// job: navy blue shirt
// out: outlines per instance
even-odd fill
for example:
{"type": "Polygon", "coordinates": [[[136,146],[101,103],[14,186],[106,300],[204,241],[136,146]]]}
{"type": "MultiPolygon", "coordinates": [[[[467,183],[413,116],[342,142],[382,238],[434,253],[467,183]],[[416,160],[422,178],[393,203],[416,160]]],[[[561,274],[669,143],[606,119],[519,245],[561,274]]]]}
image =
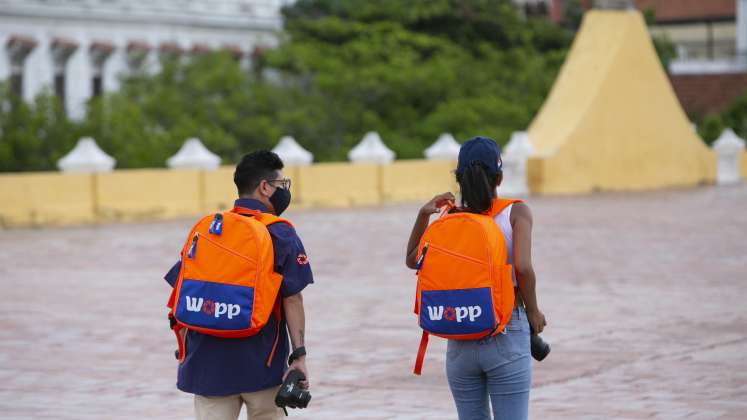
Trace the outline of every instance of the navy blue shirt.
{"type": "MultiPolygon", "coordinates": [[[[205,396],[222,396],[257,391],[280,385],[286,368],[289,351],[289,344],[284,314],[281,310],[280,339],[270,367],[266,367],[266,361],[272,349],[277,332],[278,324],[273,314],[265,327],[256,335],[244,338],[221,338],[188,331],[186,338],[186,355],[183,363],[179,365],[178,371],[177,388],[183,391],[205,396]]],[[[300,292],[309,284],[313,283],[313,276],[303,245],[294,228],[285,223],[276,223],[267,227],[273,243],[275,271],[283,276],[280,292],[282,297],[292,296],[300,292]]],[[[234,205],[265,212],[266,208],[261,202],[251,199],[237,199],[234,205]]],[[[163,278],[173,287],[177,279],[181,264],[179,260],[163,278]]]]}

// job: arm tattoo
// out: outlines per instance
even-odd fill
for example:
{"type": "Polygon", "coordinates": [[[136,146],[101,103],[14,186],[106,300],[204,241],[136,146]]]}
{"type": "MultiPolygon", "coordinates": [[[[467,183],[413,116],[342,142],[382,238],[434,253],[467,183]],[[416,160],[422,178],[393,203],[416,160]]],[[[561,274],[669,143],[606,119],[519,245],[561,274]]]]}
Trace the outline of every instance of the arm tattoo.
{"type": "Polygon", "coordinates": [[[304,335],[304,331],[305,330],[302,329],[298,330],[298,332],[297,337],[291,336],[292,347],[293,351],[300,347],[304,346],[304,340],[305,342],[304,335]],[[298,340],[298,342],[296,342],[296,337],[298,340]]]}

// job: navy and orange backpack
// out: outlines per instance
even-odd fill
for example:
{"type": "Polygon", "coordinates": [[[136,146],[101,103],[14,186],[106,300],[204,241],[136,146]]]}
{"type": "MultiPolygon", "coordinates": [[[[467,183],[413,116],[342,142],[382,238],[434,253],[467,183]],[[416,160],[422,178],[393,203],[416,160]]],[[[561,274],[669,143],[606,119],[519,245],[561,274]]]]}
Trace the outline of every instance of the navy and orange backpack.
{"type": "MultiPolygon", "coordinates": [[[[185,359],[183,329],[191,330],[218,337],[235,338],[256,335],[268,322],[274,312],[276,322],[280,322],[279,290],[283,277],[274,271],[274,250],[267,226],[276,223],[291,223],[274,215],[236,206],[233,210],[206,215],[191,230],[181,252],[181,268],[168,303],[171,326],[176,335],[179,347],[178,356],[180,362],[185,359]]],[[[267,362],[269,366],[279,339],[280,328],[267,362]]]]}
{"type": "Polygon", "coordinates": [[[417,286],[414,312],[418,317],[423,332],[414,370],[415,374],[420,375],[429,335],[458,340],[474,340],[501,333],[510,320],[515,298],[512,280],[512,266],[507,263],[507,250],[503,235],[493,218],[509,205],[522,200],[504,199],[495,199],[490,209],[483,214],[461,212],[449,214],[444,211],[441,217],[428,226],[419,243],[417,269],[417,286]]]}

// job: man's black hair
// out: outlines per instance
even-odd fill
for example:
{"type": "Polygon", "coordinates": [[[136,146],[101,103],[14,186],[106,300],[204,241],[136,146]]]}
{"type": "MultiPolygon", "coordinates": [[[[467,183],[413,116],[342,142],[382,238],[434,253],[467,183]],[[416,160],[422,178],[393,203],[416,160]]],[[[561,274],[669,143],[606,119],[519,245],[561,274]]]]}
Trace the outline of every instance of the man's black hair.
{"type": "Polygon", "coordinates": [[[275,179],[275,172],[283,169],[284,165],[281,159],[276,153],[265,150],[260,150],[245,155],[241,160],[237,166],[234,175],[234,182],[238,190],[239,196],[252,194],[260,184],[263,179],[269,181],[275,179]]]}

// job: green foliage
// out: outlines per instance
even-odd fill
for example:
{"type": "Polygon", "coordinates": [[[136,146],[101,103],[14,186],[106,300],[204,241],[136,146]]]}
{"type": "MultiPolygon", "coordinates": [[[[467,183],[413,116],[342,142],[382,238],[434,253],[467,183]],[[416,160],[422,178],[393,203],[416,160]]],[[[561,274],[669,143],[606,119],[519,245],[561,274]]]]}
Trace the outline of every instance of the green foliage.
{"type": "Polygon", "coordinates": [[[695,119],[698,129],[698,133],[707,144],[712,144],[722,133],[727,128],[732,128],[739,137],[743,138],[747,138],[747,89],[741,94],[722,113],[710,114],[695,119]]]}
{"type": "Polygon", "coordinates": [[[710,114],[702,118],[697,125],[697,131],[701,138],[709,145],[719,137],[725,127],[721,116],[717,114],[710,114]]]}
{"type": "Polygon", "coordinates": [[[725,126],[732,128],[741,138],[747,139],[747,89],[742,94],[737,97],[722,115],[725,126]]]}
{"type": "Polygon", "coordinates": [[[525,128],[541,104],[561,63],[571,37],[570,33],[543,20],[523,21],[509,1],[447,1],[418,0],[413,2],[350,0],[302,0],[284,10],[289,40],[268,54],[262,64],[280,71],[286,80],[304,81],[295,87],[304,93],[304,100],[331,110],[314,123],[306,137],[298,136],[321,159],[342,159],[347,151],[367,131],[376,129],[401,158],[422,157],[422,152],[442,131],[450,131],[460,139],[480,133],[505,142],[511,131],[525,128]]]}
{"type": "Polygon", "coordinates": [[[664,35],[658,36],[652,36],[652,40],[656,51],[660,61],[665,71],[668,72],[670,62],[677,57],[676,48],[674,43],[670,40],[668,36],[664,35]]]}
{"type": "Polygon", "coordinates": [[[183,61],[165,60],[158,75],[138,74],[122,80],[120,91],[91,100],[84,121],[69,122],[52,96],[42,95],[33,106],[6,99],[0,114],[0,170],[52,169],[56,158],[69,150],[76,139],[84,134],[95,138],[103,150],[116,158],[118,167],[163,166],[167,157],[174,154],[187,137],[197,137],[227,162],[236,161],[246,151],[270,147],[284,134],[292,135],[319,160],[341,160],[366,131],[376,130],[401,158],[415,158],[443,132],[448,131],[461,139],[480,134],[505,142],[513,130],[525,129],[542,103],[563,60],[573,33],[544,20],[523,19],[508,0],[301,0],[282,10],[287,21],[278,46],[257,56],[251,72],[243,69],[227,52],[199,55],[183,61]]]}
{"type": "Polygon", "coordinates": [[[567,0],[564,4],[563,12],[564,22],[571,28],[575,30],[579,28],[583,18],[584,10],[581,4],[580,0],[567,0]]]}
{"type": "Polygon", "coordinates": [[[226,52],[193,57],[188,63],[180,64],[173,61],[164,61],[162,71],[154,76],[140,75],[124,80],[119,92],[91,100],[82,129],[87,135],[93,136],[104,150],[116,157],[118,167],[163,166],[167,158],[175,153],[188,137],[199,137],[207,148],[224,157],[232,160],[238,158],[239,144],[236,136],[249,130],[240,117],[249,100],[249,77],[226,52]]]}
{"type": "MultiPolygon", "coordinates": [[[[668,72],[670,62],[677,57],[677,54],[675,45],[667,35],[663,34],[664,35],[652,35],[652,40],[657,54],[664,69],[668,72]]],[[[656,24],[656,16],[654,8],[647,8],[642,11],[646,23],[649,28],[656,24]]]]}
{"type": "Polygon", "coordinates": [[[49,91],[44,91],[30,104],[11,94],[8,90],[7,84],[0,84],[0,172],[11,171],[46,170],[56,169],[55,162],[74,146],[77,135],[76,127],[67,118],[61,104],[55,96],[49,91]]]}

